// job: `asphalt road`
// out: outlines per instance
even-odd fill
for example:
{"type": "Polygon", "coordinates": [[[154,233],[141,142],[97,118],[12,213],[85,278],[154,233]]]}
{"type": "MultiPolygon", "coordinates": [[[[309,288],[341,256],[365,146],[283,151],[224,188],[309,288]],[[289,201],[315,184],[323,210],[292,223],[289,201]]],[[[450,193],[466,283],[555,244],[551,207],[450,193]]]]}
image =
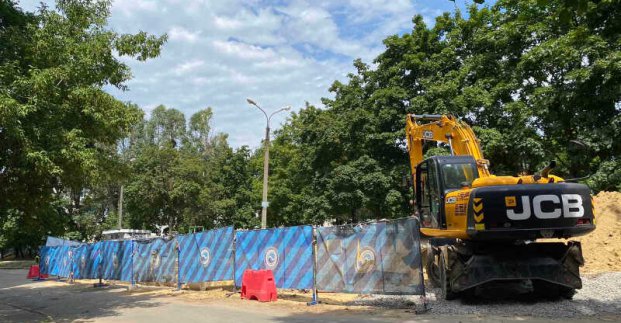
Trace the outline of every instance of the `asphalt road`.
{"type": "MultiPolygon", "coordinates": [[[[520,322],[527,320],[531,322],[547,322],[555,320],[528,317],[474,316],[441,316],[426,314],[418,315],[402,310],[397,311],[378,309],[369,312],[339,308],[334,310],[321,305],[312,310],[289,309],[285,306],[270,306],[256,302],[232,300],[225,302],[214,300],[193,301],[169,295],[163,296],[129,293],[125,287],[111,287],[99,289],[83,285],[72,285],[60,282],[33,282],[26,279],[27,270],[0,270],[0,322],[191,322],[299,322],[385,322],[389,321],[400,322],[479,322],[483,321],[520,322]]],[[[587,319],[562,319],[563,323],[593,321],[593,317],[587,319]]],[[[599,318],[606,321],[611,318],[599,318]]]]}

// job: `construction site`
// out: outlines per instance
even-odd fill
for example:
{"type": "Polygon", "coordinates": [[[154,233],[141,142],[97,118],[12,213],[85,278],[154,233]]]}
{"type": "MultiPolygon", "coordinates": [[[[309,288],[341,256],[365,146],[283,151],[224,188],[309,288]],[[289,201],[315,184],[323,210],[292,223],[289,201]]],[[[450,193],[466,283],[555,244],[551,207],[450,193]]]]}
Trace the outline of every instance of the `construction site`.
{"type": "Polygon", "coordinates": [[[621,0],[330,1],[76,0],[0,0],[0,322],[177,322],[181,321],[336,322],[522,322],[561,322],[621,321],[621,36],[621,0]]]}
{"type": "Polygon", "coordinates": [[[0,312],[4,321],[24,322],[29,321],[122,321],[145,322],[155,320],[191,319],[205,314],[223,322],[251,319],[257,321],[304,321],[325,320],[343,322],[408,321],[471,322],[483,320],[522,321],[562,321],[571,322],[594,321],[618,321],[621,316],[621,258],[620,254],[621,208],[619,204],[621,192],[601,192],[593,198],[597,206],[597,229],[589,235],[578,239],[583,245],[585,264],[580,270],[584,285],[571,300],[552,300],[506,296],[500,299],[458,300],[447,301],[441,298],[442,291],[426,281],[426,301],[419,296],[401,296],[319,292],[319,304],[312,306],[307,305],[313,300],[312,290],[279,289],[277,302],[259,303],[241,299],[232,281],[186,284],[179,291],[175,283],[140,283],[133,287],[127,282],[110,281],[107,287],[98,289],[92,287],[98,280],[78,280],[71,284],[51,278],[46,281],[30,282],[25,279],[27,271],[20,262],[3,262],[0,272],[2,306],[0,312]]]}

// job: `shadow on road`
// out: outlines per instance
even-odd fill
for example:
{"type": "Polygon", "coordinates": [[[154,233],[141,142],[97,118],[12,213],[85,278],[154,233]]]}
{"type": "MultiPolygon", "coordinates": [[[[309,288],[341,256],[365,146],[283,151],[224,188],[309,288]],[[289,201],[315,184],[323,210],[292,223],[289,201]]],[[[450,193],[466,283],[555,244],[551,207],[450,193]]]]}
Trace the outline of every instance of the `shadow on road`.
{"type": "Polygon", "coordinates": [[[125,286],[111,286],[103,288],[95,288],[91,285],[58,283],[54,282],[33,282],[25,278],[27,271],[21,270],[0,270],[0,322],[38,322],[42,321],[69,322],[86,320],[119,315],[120,310],[128,308],[157,308],[160,304],[157,300],[158,296],[151,294],[130,294],[125,286]]]}

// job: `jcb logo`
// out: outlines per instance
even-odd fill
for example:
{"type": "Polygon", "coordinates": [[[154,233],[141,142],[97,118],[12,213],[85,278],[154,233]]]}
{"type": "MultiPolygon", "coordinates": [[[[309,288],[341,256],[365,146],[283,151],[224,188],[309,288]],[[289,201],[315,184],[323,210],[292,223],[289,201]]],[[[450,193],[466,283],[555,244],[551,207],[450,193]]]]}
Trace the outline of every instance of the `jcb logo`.
{"type": "MultiPolygon", "coordinates": [[[[584,215],[583,201],[581,195],[577,194],[561,194],[560,198],[556,195],[539,195],[532,197],[532,211],[537,219],[554,219],[558,218],[562,215],[567,218],[578,218],[584,215]],[[541,208],[544,203],[548,205],[552,205],[552,207],[546,207],[545,211],[541,208]]],[[[507,217],[512,220],[525,220],[531,218],[531,197],[527,196],[521,196],[522,212],[518,213],[513,209],[507,209],[507,217]]],[[[505,205],[508,207],[516,207],[515,197],[505,197],[505,205]]]]}

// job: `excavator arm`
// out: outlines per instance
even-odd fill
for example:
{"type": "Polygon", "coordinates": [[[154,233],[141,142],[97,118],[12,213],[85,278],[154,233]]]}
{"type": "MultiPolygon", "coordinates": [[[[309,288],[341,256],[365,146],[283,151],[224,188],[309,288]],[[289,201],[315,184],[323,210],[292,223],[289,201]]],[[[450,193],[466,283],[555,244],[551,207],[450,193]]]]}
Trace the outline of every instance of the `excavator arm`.
{"type": "Polygon", "coordinates": [[[428,141],[442,142],[449,145],[452,155],[467,156],[471,156],[475,159],[478,171],[481,178],[490,176],[489,167],[489,161],[484,159],[479,142],[472,130],[468,125],[452,116],[440,115],[422,115],[408,114],[406,121],[406,136],[411,166],[413,175],[415,175],[417,165],[423,161],[423,142],[428,141]],[[430,121],[432,122],[422,124],[418,122],[420,120],[430,121]]]}

